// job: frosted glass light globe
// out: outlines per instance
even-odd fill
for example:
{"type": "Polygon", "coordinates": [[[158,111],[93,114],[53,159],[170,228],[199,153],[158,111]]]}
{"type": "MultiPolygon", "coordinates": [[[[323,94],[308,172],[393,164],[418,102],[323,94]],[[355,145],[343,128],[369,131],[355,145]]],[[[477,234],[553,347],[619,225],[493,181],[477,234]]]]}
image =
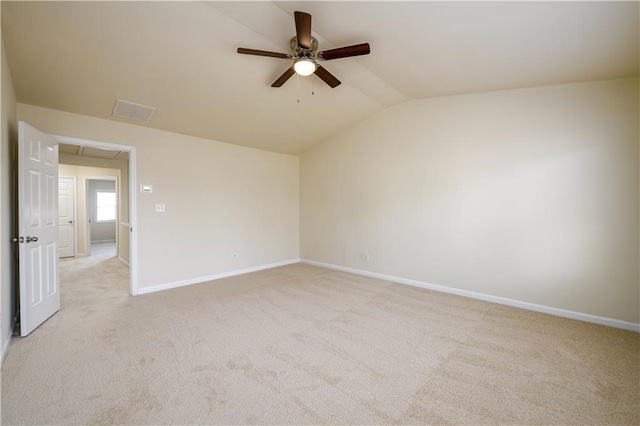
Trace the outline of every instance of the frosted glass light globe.
{"type": "Polygon", "coordinates": [[[312,60],[308,59],[300,59],[294,63],[294,69],[296,73],[302,76],[308,76],[315,72],[316,68],[316,64],[312,60]]]}

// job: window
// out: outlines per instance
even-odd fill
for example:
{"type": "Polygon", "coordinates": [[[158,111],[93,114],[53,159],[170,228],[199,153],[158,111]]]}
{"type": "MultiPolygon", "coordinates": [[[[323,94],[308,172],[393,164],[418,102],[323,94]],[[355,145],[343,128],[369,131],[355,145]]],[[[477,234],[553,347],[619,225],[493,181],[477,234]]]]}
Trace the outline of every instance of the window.
{"type": "Polygon", "coordinates": [[[96,192],[97,198],[97,205],[96,216],[97,222],[114,221],[116,220],[116,192],[98,191],[96,192]]]}

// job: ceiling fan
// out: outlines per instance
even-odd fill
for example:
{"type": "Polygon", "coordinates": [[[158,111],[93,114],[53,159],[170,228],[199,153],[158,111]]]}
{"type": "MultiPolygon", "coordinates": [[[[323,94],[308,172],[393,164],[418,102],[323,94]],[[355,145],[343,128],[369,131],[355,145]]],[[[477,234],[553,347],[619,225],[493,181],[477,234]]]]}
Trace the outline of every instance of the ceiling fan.
{"type": "Polygon", "coordinates": [[[292,54],[288,54],[244,48],[238,48],[237,53],[294,60],[292,65],[270,87],[280,87],[292,76],[296,73],[302,76],[315,74],[333,89],[342,83],[317,62],[342,58],[370,54],[370,44],[365,43],[322,51],[318,51],[318,42],[311,34],[311,15],[297,10],[294,14],[296,31],[296,36],[292,38],[291,43],[292,54]]]}

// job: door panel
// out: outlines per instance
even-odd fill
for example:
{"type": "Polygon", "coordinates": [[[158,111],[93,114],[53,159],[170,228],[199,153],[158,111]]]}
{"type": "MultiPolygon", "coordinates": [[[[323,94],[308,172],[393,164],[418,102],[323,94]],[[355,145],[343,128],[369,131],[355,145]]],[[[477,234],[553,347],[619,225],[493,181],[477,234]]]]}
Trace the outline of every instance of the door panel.
{"type": "Polygon", "coordinates": [[[26,336],[60,309],[60,305],[57,237],[58,238],[57,216],[58,202],[58,146],[56,140],[23,122],[19,122],[18,188],[19,208],[19,268],[20,290],[20,313],[21,335],[26,336]]]}
{"type": "Polygon", "coordinates": [[[41,246],[35,247],[28,247],[31,269],[31,307],[34,307],[41,303],[43,298],[42,292],[42,288],[41,265],[42,264],[41,257],[41,246]]]}

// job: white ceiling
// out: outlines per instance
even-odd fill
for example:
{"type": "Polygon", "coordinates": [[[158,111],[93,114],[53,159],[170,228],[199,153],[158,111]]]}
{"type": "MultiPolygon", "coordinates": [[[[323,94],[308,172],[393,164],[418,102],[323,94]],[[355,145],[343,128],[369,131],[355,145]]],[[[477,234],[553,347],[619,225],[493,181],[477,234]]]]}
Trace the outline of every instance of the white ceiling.
{"type": "Polygon", "coordinates": [[[351,125],[387,107],[413,99],[496,90],[639,76],[639,2],[62,2],[2,2],[2,31],[18,102],[121,121],[111,115],[116,98],[158,108],[145,126],[283,153],[298,153],[351,125]],[[295,35],[293,12],[297,9],[313,15],[313,31],[321,50],[364,42],[371,43],[371,55],[324,62],[324,66],[344,83],[332,90],[316,77],[300,77],[299,92],[295,75],[279,90],[269,85],[291,65],[287,60],[236,54],[236,48],[243,47],[289,53],[290,38],[295,35]]]}

